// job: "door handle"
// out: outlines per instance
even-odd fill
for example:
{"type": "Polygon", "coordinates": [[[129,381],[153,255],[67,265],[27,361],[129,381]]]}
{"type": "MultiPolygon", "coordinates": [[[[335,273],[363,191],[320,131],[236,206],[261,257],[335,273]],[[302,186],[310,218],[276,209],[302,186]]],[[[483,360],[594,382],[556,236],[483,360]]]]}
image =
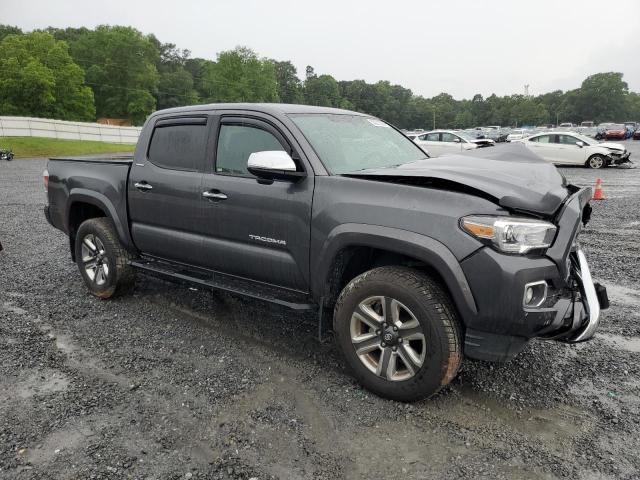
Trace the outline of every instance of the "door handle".
{"type": "Polygon", "coordinates": [[[143,191],[150,191],[153,187],[145,181],[141,181],[143,182],[138,182],[134,183],[134,185],[138,190],[143,191]]]}
{"type": "Polygon", "coordinates": [[[202,193],[202,196],[210,200],[225,200],[228,198],[227,195],[217,190],[212,190],[214,191],[206,191],[202,193]]]}

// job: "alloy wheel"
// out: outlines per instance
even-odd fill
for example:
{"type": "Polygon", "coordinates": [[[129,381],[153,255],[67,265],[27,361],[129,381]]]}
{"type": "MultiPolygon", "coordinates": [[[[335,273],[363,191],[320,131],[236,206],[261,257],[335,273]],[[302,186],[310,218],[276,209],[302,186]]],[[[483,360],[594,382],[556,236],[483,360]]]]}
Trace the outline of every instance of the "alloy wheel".
{"type": "Polygon", "coordinates": [[[413,377],[423,365],[426,353],[426,341],[422,326],[409,308],[394,298],[383,296],[374,296],[361,301],[352,314],[350,324],[350,336],[356,354],[365,367],[381,378],[392,381],[402,381],[413,377]]]}
{"type": "Polygon", "coordinates": [[[82,261],[85,272],[89,279],[100,287],[106,283],[109,273],[109,267],[103,242],[96,235],[90,234],[83,238],[81,247],[82,261]]]}

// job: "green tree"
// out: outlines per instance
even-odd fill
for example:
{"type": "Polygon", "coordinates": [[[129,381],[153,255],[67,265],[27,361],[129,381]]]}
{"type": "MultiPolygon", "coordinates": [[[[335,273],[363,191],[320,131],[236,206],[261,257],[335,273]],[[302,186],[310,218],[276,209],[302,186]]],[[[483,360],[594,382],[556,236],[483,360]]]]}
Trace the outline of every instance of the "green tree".
{"type": "Polygon", "coordinates": [[[94,90],[97,114],[100,117],[127,118],[135,124],[141,124],[150,113],[155,110],[155,101],[153,95],[157,90],[159,75],[156,66],[159,60],[159,52],[150,37],[144,35],[134,28],[118,26],[99,26],[94,30],[80,31],[70,43],[71,53],[76,62],[85,68],[87,82],[94,90]]]}
{"type": "Polygon", "coordinates": [[[254,51],[245,47],[237,47],[236,49],[219,53],[216,64],[208,64],[203,67],[202,88],[208,102],[274,102],[278,100],[276,75],[275,67],[271,61],[259,59],[254,51]]]}
{"type": "Polygon", "coordinates": [[[626,102],[628,91],[628,87],[627,83],[623,81],[623,74],[616,72],[608,72],[606,73],[599,73],[588,77],[582,83],[577,101],[576,110],[583,120],[588,119],[592,119],[598,122],[607,121],[615,121],[624,117],[626,110],[626,102]]]}
{"type": "Polygon", "coordinates": [[[280,102],[294,104],[303,102],[302,87],[301,82],[297,75],[297,71],[294,65],[289,61],[281,61],[271,60],[274,66],[276,77],[278,98],[280,102]]]}
{"type": "Polygon", "coordinates": [[[325,75],[315,76],[315,74],[311,76],[308,75],[304,83],[304,95],[305,103],[309,105],[336,107],[341,107],[341,100],[340,91],[338,83],[331,75],[325,75]]]}
{"type": "Polygon", "coordinates": [[[190,54],[189,50],[176,48],[175,44],[165,43],[160,42],[154,35],[150,35],[149,40],[155,47],[159,53],[156,62],[156,68],[159,73],[158,89],[155,93],[156,104],[158,109],[170,108],[179,106],[196,104],[199,100],[199,95],[195,88],[193,76],[190,70],[186,68],[190,54]]]}
{"type": "Polygon", "coordinates": [[[23,33],[21,29],[15,26],[6,25],[4,24],[0,24],[0,41],[6,37],[7,36],[12,34],[15,35],[22,35],[23,33]]]}
{"type": "Polygon", "coordinates": [[[71,120],[92,120],[96,117],[92,90],[84,84],[84,75],[82,69],[74,63],[68,52],[68,45],[64,42],[55,40],[53,36],[44,32],[33,32],[25,35],[9,34],[0,43],[0,114],[11,115],[23,115],[71,120]]]}

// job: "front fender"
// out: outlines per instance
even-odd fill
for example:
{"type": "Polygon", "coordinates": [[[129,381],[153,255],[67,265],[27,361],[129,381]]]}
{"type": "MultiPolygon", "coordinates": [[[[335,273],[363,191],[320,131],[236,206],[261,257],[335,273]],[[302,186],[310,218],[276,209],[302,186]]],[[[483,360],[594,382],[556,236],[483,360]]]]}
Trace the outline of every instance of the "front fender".
{"type": "Polygon", "coordinates": [[[463,320],[477,315],[477,309],[475,301],[467,280],[458,260],[446,246],[433,238],[410,231],[375,225],[349,223],[337,226],[329,234],[319,253],[315,258],[315,269],[312,265],[312,271],[318,273],[312,277],[311,291],[319,298],[330,295],[328,281],[333,262],[340,251],[347,247],[364,246],[400,254],[416,259],[428,265],[439,273],[443,279],[463,320]]]}

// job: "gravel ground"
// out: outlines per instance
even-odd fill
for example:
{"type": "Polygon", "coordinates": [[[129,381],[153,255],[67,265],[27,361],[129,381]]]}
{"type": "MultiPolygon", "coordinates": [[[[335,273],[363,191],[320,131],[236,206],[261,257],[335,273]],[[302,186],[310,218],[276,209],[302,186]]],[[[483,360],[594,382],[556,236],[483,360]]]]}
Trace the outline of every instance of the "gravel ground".
{"type": "MultiPolygon", "coordinates": [[[[40,176],[45,160],[0,162],[0,239],[6,250],[0,253],[0,479],[213,478],[263,479],[272,478],[524,478],[640,478],[640,305],[638,243],[640,196],[640,169],[609,169],[599,172],[569,168],[562,170],[573,183],[592,186],[596,177],[602,177],[606,200],[594,204],[593,220],[581,237],[595,276],[608,286],[613,307],[603,314],[600,331],[594,340],[577,346],[535,341],[518,357],[505,365],[467,361],[457,379],[435,398],[411,405],[379,399],[358,386],[344,370],[332,342],[318,343],[314,318],[227,295],[196,290],[140,275],[133,294],[113,301],[101,301],[89,295],[69,257],[66,236],[47,225],[42,213],[44,201],[40,176]]],[[[640,142],[630,143],[640,161],[640,142]]]]}

